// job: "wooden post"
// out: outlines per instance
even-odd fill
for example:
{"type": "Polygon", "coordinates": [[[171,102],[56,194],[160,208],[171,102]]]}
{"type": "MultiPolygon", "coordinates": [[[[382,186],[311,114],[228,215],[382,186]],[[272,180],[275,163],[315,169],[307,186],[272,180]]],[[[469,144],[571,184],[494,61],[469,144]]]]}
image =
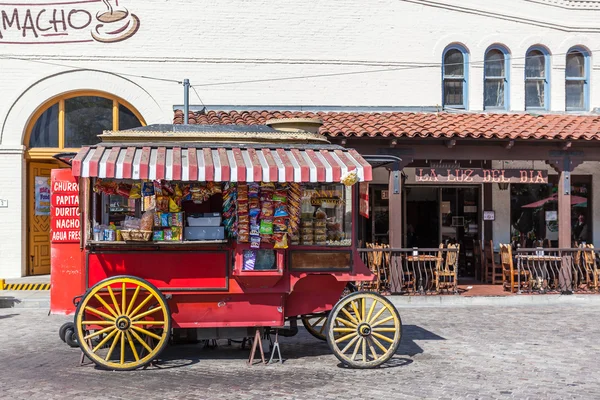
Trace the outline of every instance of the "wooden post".
{"type": "MultiPolygon", "coordinates": [[[[483,210],[493,210],[493,183],[483,183],[483,210]]],[[[489,243],[493,238],[493,221],[483,221],[483,243],[489,243]]],[[[481,216],[484,214],[481,212],[481,216]]]]}
{"type": "Polygon", "coordinates": [[[559,238],[559,248],[569,248],[572,246],[571,235],[571,186],[570,171],[560,171],[559,174],[558,197],[558,216],[559,238]]]}
{"type": "MultiPolygon", "coordinates": [[[[389,174],[389,182],[388,186],[389,196],[389,242],[390,248],[402,248],[402,232],[403,228],[402,211],[402,192],[401,165],[395,162],[389,174]]],[[[402,261],[398,254],[390,254],[390,289],[392,293],[398,293],[402,291],[402,285],[401,266],[402,261]]]]}

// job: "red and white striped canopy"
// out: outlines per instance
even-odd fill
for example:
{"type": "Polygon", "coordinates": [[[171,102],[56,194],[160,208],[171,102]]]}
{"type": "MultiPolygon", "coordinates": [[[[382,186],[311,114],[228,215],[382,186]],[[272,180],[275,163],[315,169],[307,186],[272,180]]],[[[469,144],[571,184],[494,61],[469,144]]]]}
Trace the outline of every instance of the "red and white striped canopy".
{"type": "Polygon", "coordinates": [[[98,146],[82,148],[72,162],[72,170],[75,177],[95,177],[99,178],[197,181],[266,182],[338,182],[347,171],[356,170],[360,181],[372,181],[372,166],[353,149],[334,148],[324,149],[242,148],[150,147],[124,146],[111,147],[98,146]]]}

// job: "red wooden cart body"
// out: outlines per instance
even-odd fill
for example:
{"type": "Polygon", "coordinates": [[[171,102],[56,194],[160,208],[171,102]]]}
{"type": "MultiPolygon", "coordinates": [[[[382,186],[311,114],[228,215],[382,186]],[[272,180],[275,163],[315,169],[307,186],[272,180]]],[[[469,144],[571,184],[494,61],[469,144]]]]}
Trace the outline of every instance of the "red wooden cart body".
{"type": "MultiPolygon", "coordinates": [[[[368,281],[375,279],[357,252],[355,236],[351,247],[291,246],[287,249],[276,249],[276,270],[242,271],[242,252],[250,246],[232,241],[220,244],[202,243],[139,243],[107,242],[101,245],[91,242],[82,234],[80,243],[52,242],[52,279],[51,312],[71,314],[75,309],[72,299],[85,293],[87,289],[106,278],[121,275],[129,275],[144,279],[157,287],[168,298],[173,328],[190,328],[284,326],[284,318],[328,311],[336,304],[348,282],[368,281]],[[346,267],[333,270],[329,268],[297,269],[294,260],[307,257],[315,259],[342,255],[348,262],[346,267]]],[[[76,182],[69,169],[53,171],[52,179],[76,182]]],[[[88,202],[82,201],[80,206],[82,227],[90,211],[85,207],[88,202]]],[[[83,177],[79,182],[82,196],[88,196],[89,183],[83,177]]],[[[357,208],[353,207],[353,226],[358,218],[357,208]]],[[[358,190],[353,190],[353,197],[358,196],[358,190]]]]}

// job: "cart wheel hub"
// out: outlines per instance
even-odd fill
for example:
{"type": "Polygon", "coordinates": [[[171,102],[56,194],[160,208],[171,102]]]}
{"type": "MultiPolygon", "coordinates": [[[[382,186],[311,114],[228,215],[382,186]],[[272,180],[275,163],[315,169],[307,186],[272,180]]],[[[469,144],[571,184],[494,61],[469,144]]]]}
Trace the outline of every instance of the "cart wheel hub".
{"type": "Polygon", "coordinates": [[[117,329],[122,330],[120,331],[125,331],[129,329],[131,325],[131,322],[129,318],[125,316],[120,316],[122,317],[117,318],[116,322],[115,322],[117,329]]]}
{"type": "Polygon", "coordinates": [[[369,324],[364,323],[358,326],[358,333],[362,336],[367,336],[371,334],[371,328],[369,324]]]}

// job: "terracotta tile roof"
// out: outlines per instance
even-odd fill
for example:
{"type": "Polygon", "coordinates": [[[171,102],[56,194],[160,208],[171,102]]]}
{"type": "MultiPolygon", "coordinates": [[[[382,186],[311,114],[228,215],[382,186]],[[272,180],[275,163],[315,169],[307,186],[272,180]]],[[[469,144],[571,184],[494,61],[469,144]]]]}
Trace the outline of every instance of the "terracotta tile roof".
{"type": "MultiPolygon", "coordinates": [[[[209,111],[205,113],[189,112],[189,124],[236,124],[243,125],[264,124],[268,119],[301,117],[308,118],[320,118],[324,122],[320,129],[321,134],[334,137],[338,136],[355,137],[370,136],[420,138],[484,138],[513,139],[600,140],[600,116],[588,115],[547,114],[541,115],[522,114],[450,113],[424,113],[400,112],[378,113],[356,112],[319,112],[261,111],[209,111]]],[[[183,124],[183,112],[176,109],[174,119],[175,124],[183,124]]]]}

